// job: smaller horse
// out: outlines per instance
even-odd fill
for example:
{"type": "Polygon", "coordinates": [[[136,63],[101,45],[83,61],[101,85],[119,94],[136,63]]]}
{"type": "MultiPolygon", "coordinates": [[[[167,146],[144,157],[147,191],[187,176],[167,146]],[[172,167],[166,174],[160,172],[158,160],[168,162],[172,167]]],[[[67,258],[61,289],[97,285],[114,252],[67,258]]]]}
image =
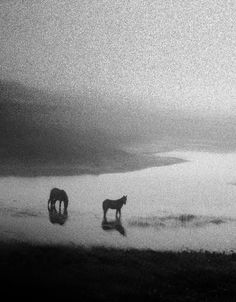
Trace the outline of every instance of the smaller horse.
{"type": "Polygon", "coordinates": [[[63,201],[64,205],[64,209],[67,210],[69,199],[68,201],[68,197],[65,191],[57,188],[53,188],[50,193],[50,196],[48,202],[48,211],[51,207],[55,207],[55,204],[57,200],[61,203],[60,204],[59,208],[61,209],[61,204],[63,201]]]}
{"type": "Polygon", "coordinates": [[[113,200],[107,199],[103,201],[103,205],[104,219],[106,219],[106,214],[109,208],[110,209],[116,209],[116,217],[118,217],[118,213],[119,213],[119,217],[121,217],[121,209],[124,204],[126,204],[127,198],[127,194],[125,197],[125,195],[119,199],[115,200],[113,200]]]}

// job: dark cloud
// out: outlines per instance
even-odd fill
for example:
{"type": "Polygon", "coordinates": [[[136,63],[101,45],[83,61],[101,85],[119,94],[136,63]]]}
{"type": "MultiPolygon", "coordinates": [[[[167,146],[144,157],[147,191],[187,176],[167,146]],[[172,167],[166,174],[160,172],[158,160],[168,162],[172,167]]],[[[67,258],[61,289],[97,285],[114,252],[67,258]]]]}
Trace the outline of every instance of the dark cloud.
{"type": "Polygon", "coordinates": [[[80,162],[80,160],[92,160],[96,161],[96,157],[100,152],[108,153],[113,151],[113,146],[114,140],[103,133],[97,128],[95,128],[88,122],[86,117],[83,113],[83,108],[79,104],[72,108],[58,101],[55,96],[32,89],[27,89],[19,85],[5,85],[1,84],[1,113],[0,124],[1,146],[1,158],[23,162],[51,162],[60,163],[67,162],[71,163],[75,162],[80,162]]]}

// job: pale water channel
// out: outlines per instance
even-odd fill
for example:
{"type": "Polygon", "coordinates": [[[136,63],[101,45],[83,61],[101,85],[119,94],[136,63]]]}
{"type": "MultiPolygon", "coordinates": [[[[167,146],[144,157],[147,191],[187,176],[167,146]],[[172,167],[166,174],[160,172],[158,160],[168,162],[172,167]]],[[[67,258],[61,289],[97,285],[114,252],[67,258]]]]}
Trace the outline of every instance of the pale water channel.
{"type": "Polygon", "coordinates": [[[35,177],[0,177],[0,229],[1,239],[9,239],[39,243],[58,243],[91,246],[109,246],[121,248],[149,248],[157,250],[181,250],[185,249],[223,251],[236,251],[236,185],[236,153],[181,152],[175,152],[163,153],[163,156],[168,156],[186,159],[184,163],[141,170],[133,172],[114,174],[105,174],[97,176],[35,177]],[[50,190],[54,187],[63,188],[68,194],[69,200],[68,216],[52,217],[50,222],[47,204],[50,190]],[[109,211],[107,217],[108,223],[103,225],[102,201],[106,198],[115,199],[119,198],[123,195],[128,195],[127,203],[122,209],[122,217],[120,222],[115,221],[115,211],[109,211]]]}

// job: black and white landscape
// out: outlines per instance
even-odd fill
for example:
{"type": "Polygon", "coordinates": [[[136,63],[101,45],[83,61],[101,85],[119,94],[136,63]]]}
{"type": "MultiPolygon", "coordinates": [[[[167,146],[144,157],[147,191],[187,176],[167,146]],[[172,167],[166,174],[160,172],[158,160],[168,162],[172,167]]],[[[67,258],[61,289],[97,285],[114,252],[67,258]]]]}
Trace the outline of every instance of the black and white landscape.
{"type": "Polygon", "coordinates": [[[82,299],[113,301],[128,297],[162,301],[235,301],[236,207],[236,147],[235,54],[236,6],[233,1],[181,1],[102,1],[14,1],[0,1],[0,243],[0,255],[1,283],[8,293],[30,296],[29,286],[39,295],[57,298],[69,297],[76,293],[82,299]],[[61,188],[55,201],[50,193],[53,188],[61,188]],[[107,201],[108,212],[104,213],[103,202],[106,198],[113,201],[107,201]],[[121,215],[114,210],[122,204],[121,215]]]}

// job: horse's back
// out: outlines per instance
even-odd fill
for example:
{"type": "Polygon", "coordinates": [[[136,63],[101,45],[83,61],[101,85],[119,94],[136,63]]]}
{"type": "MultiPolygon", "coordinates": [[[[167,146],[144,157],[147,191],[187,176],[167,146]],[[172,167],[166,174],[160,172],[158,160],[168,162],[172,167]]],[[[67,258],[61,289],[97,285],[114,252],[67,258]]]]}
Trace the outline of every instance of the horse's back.
{"type": "Polygon", "coordinates": [[[68,202],[68,197],[66,192],[65,191],[58,188],[53,188],[50,193],[50,198],[57,198],[61,200],[64,200],[68,202]]]}
{"type": "Polygon", "coordinates": [[[103,209],[108,208],[113,209],[117,209],[115,208],[119,207],[119,202],[116,201],[118,200],[105,199],[103,202],[103,209]]]}

